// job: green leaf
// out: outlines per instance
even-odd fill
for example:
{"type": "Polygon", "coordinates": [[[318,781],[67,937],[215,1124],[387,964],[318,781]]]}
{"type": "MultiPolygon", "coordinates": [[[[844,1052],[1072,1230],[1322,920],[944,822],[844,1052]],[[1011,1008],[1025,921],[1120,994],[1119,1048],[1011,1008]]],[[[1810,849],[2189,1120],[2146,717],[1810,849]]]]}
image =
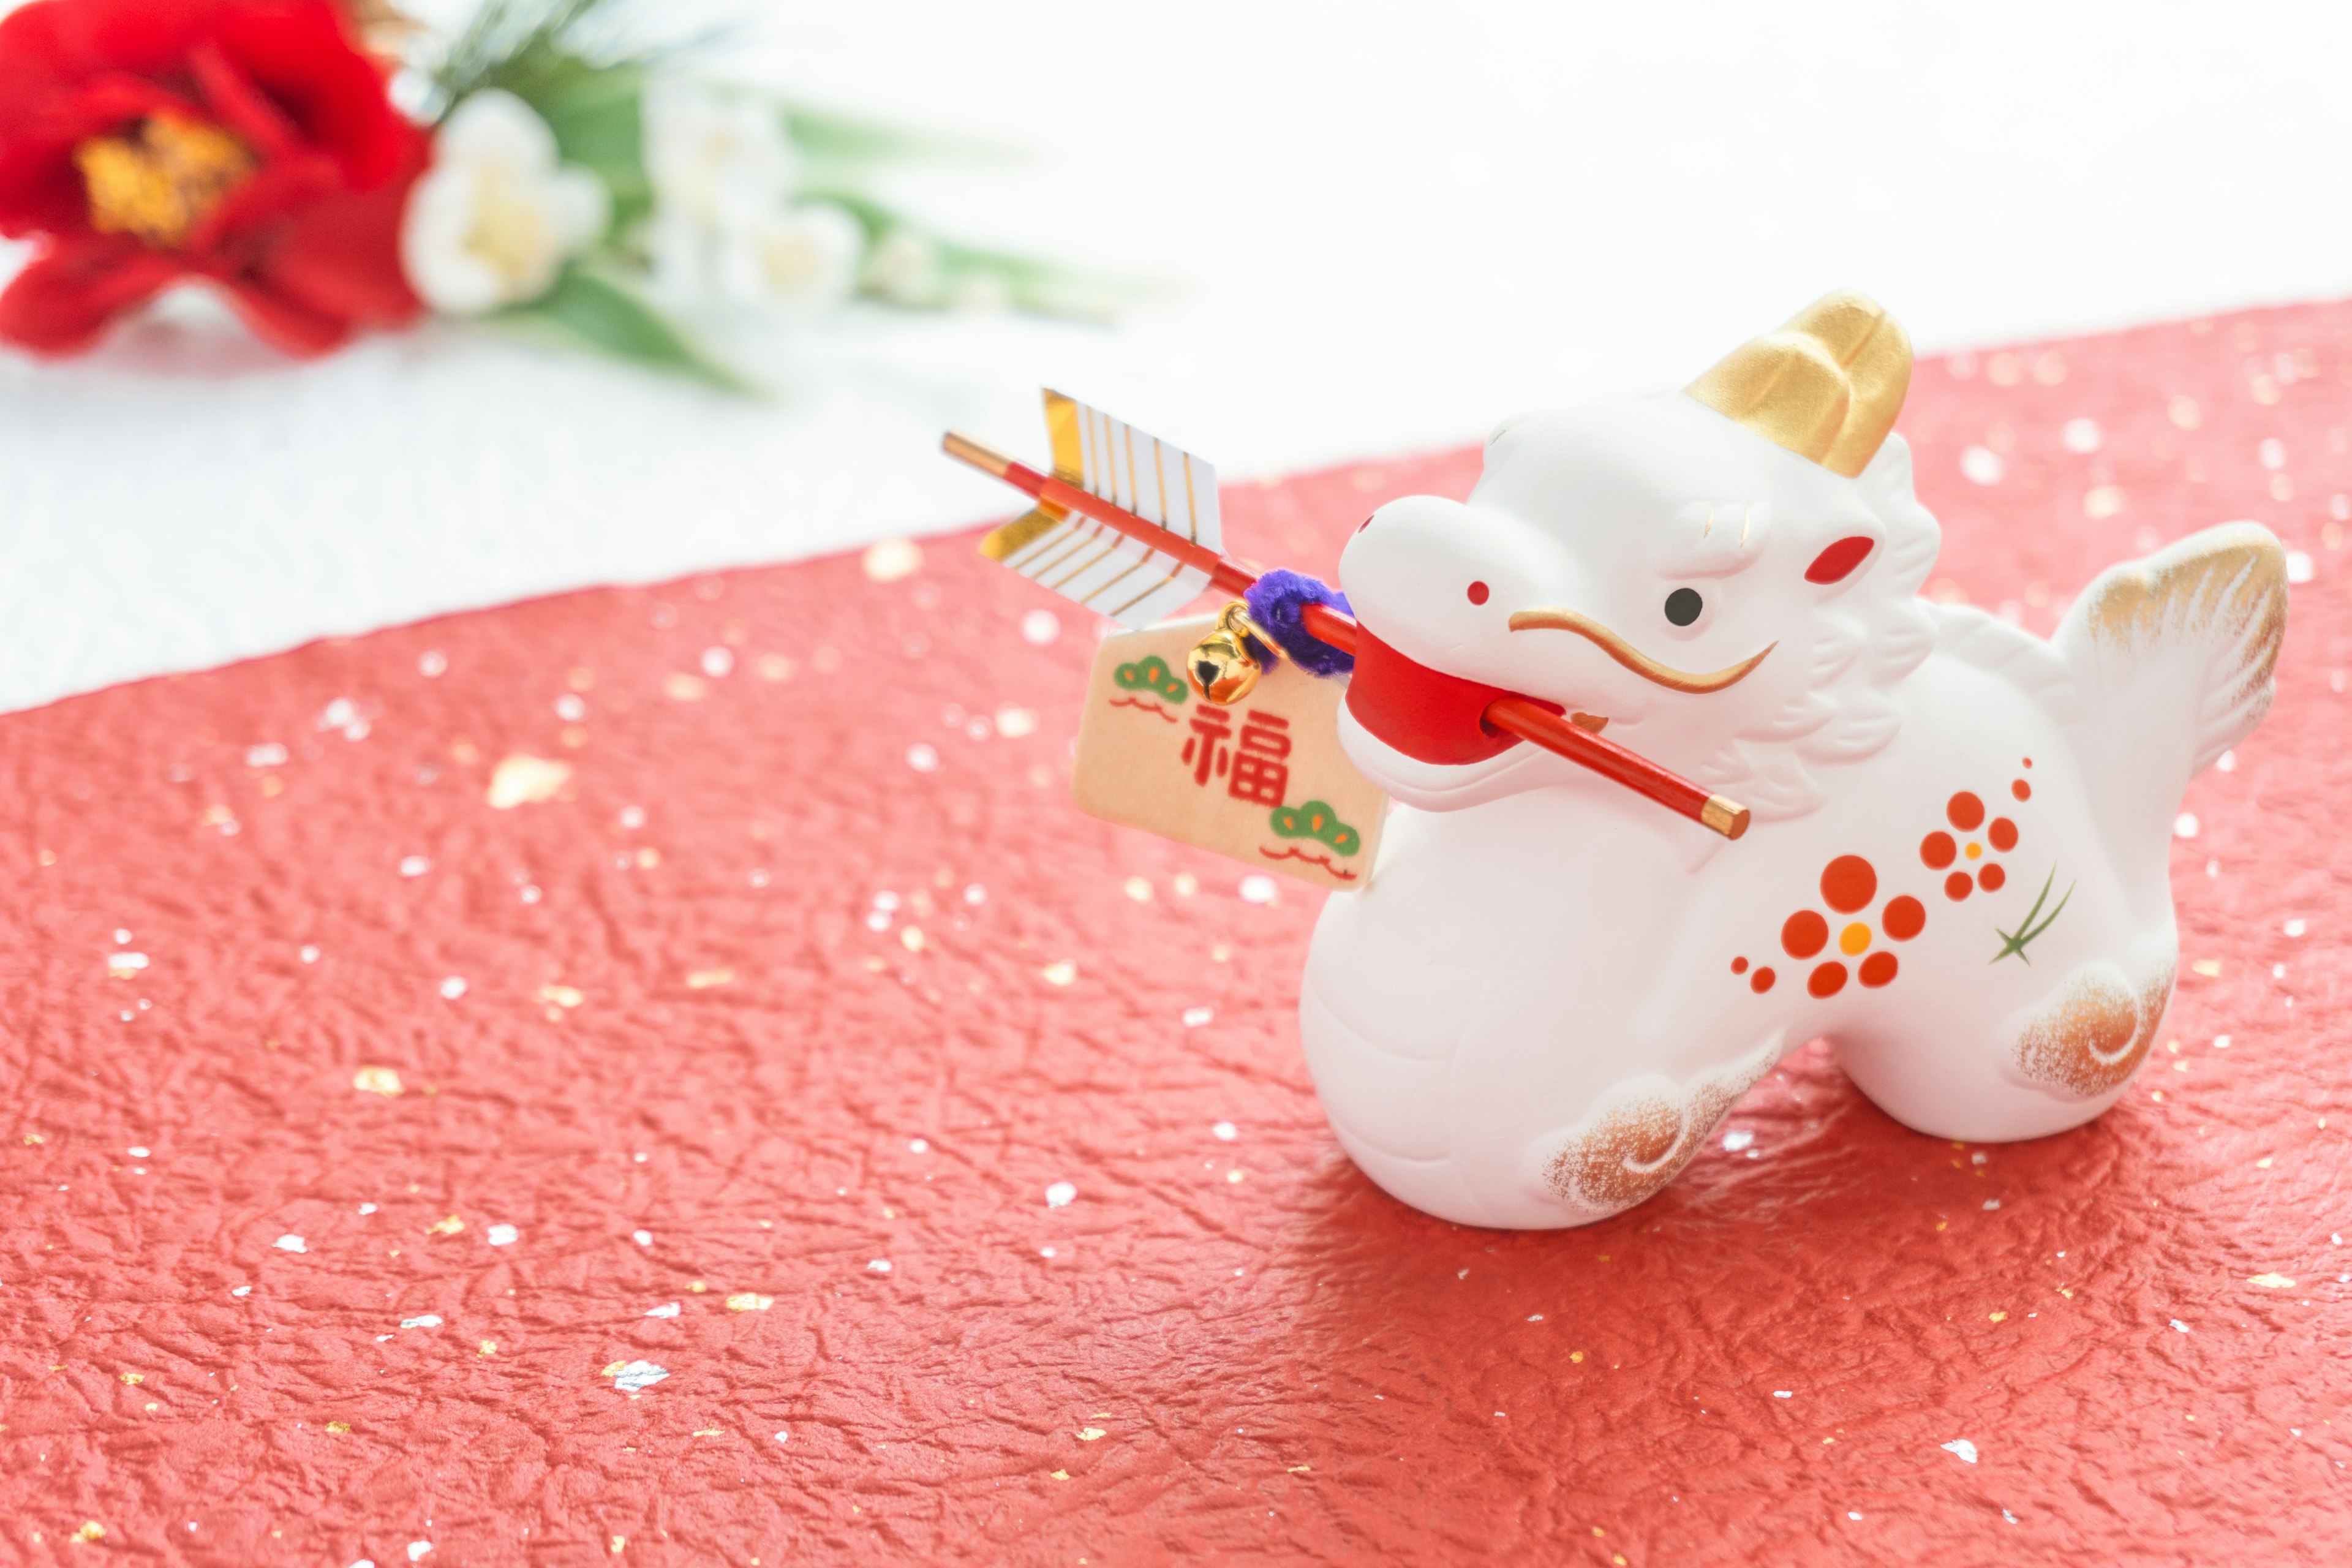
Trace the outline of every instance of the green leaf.
{"type": "Polygon", "coordinates": [[[503,88],[524,100],[551,126],[563,160],[587,168],[605,184],[612,197],[613,217],[610,232],[624,232],[652,207],[652,191],[643,160],[642,100],[646,70],[635,62],[601,66],[567,54],[515,62],[493,71],[486,86],[503,88]]]}
{"type": "Polygon", "coordinates": [[[1138,299],[1168,293],[1170,285],[1095,273],[1028,255],[944,239],[854,187],[836,185],[805,190],[805,196],[835,204],[850,213],[866,230],[869,245],[879,244],[887,235],[902,232],[919,236],[932,245],[938,260],[938,287],[925,299],[875,295],[900,307],[943,309],[986,289],[1013,308],[1031,313],[1093,322],[1108,321],[1138,299]]]}
{"type": "Polygon", "coordinates": [[[503,311],[494,319],[534,333],[588,347],[639,365],[693,379],[739,394],[756,396],[758,388],[709,355],[633,289],[616,279],[590,268],[576,266],[566,270],[551,292],[538,300],[503,311]]]}
{"type": "Polygon", "coordinates": [[[813,164],[849,166],[902,161],[1002,162],[1017,156],[1008,149],[984,142],[929,135],[799,103],[784,102],[779,106],[789,137],[813,164]]]}

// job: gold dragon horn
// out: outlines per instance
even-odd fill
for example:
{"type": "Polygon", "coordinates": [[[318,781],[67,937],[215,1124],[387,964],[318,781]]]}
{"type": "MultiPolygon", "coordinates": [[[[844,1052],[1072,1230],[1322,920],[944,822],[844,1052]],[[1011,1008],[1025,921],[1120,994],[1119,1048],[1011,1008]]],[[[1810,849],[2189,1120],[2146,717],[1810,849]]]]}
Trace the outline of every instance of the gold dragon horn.
{"type": "Polygon", "coordinates": [[[1905,400],[1913,363],[1910,344],[1903,328],[1874,301],[1854,290],[1842,290],[1824,296],[1775,331],[1748,342],[1688,385],[1685,393],[1778,445],[1850,479],[1859,475],[1880,448],[1905,400]]]}

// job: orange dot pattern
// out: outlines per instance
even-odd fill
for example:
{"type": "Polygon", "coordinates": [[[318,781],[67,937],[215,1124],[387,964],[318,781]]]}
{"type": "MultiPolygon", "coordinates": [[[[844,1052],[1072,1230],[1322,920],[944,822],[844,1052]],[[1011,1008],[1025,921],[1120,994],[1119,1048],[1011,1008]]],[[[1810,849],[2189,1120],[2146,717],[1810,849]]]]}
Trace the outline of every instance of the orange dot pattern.
{"type": "Polygon", "coordinates": [[[1828,939],[1828,926],[1824,918],[1817,912],[1808,910],[1791,914],[1783,924],[1781,937],[1782,948],[1790,957],[1801,960],[1809,959],[1822,951],[1828,939]]]}
{"type": "MultiPolygon", "coordinates": [[[[1840,994],[1851,977],[1871,990],[1889,985],[1900,973],[1900,959],[1878,942],[1908,942],[1925,931],[1928,911],[1921,898],[1904,892],[1885,900],[1874,923],[1867,914],[1882,889],[1878,868],[1862,854],[1842,854],[1830,860],[1819,873],[1818,890],[1822,902],[1837,916],[1855,917],[1840,930],[1840,950],[1859,961],[1852,972],[1834,956],[1814,963],[1805,975],[1806,991],[1817,1000],[1840,994]]],[[[2008,816],[1990,817],[1984,797],[1970,790],[1953,792],[1943,804],[1944,826],[1929,831],[1918,843],[1919,862],[1929,873],[1942,873],[1945,898],[1958,904],[1979,891],[1993,894],[2006,886],[2006,868],[1986,854],[2005,855],[2016,849],[2021,835],[2017,822],[2008,816]],[[1972,871],[1962,860],[1978,863],[1972,871]]],[[[1820,958],[1831,942],[1832,920],[1821,910],[1808,906],[1786,915],[1778,936],[1782,952],[1801,965],[1820,958]]],[[[1740,955],[1731,961],[1732,975],[1746,975],[1752,993],[1770,993],[1779,978],[1774,969],[1740,955]]],[[[2021,776],[2011,781],[2010,795],[2021,804],[2032,798],[2031,785],[2021,776]]],[[[2031,757],[2021,760],[2025,769],[2033,767],[2031,757]]]]}
{"type": "Polygon", "coordinates": [[[1842,913],[1855,913],[1865,908],[1874,896],[1877,885],[1876,874],[1870,862],[1859,856],[1843,855],[1832,860],[1821,875],[1820,887],[1823,900],[1833,910],[1842,913]]]}
{"type": "Polygon", "coordinates": [[[1902,895],[1889,901],[1882,913],[1882,927],[1889,937],[1898,941],[1907,941],[1918,935],[1925,926],[1926,911],[1920,900],[1908,895],[1902,895]]]}

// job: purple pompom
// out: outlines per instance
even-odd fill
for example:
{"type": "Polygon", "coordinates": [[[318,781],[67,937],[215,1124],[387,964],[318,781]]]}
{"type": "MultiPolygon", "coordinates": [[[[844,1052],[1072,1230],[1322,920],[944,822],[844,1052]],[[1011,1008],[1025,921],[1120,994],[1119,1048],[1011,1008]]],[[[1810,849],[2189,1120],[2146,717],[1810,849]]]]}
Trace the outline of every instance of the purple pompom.
{"type": "Polygon", "coordinates": [[[1346,614],[1351,613],[1345,595],[1313,577],[1278,567],[1261,575],[1245,595],[1246,610],[1253,622],[1265,632],[1296,664],[1309,673],[1322,678],[1348,674],[1354,668],[1353,656],[1311,637],[1303,626],[1305,606],[1318,603],[1346,614]]]}

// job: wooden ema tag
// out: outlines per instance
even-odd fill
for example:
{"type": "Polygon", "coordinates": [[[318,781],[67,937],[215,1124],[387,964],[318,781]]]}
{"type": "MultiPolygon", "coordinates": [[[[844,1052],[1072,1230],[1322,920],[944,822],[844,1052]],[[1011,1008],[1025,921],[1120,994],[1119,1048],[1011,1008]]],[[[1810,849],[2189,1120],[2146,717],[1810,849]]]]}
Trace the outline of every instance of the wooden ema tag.
{"type": "Polygon", "coordinates": [[[1073,784],[1074,804],[1088,815],[1213,851],[1262,869],[1340,890],[1364,886],[1375,859],[1387,798],[1349,763],[1337,738],[1336,711],[1345,691],[1340,682],[1311,677],[1283,659],[1272,663],[1248,698],[1225,709],[1206,702],[1182,674],[1187,654],[1216,624],[1202,616],[1115,635],[1099,645],[1081,720],[1073,784]]]}

